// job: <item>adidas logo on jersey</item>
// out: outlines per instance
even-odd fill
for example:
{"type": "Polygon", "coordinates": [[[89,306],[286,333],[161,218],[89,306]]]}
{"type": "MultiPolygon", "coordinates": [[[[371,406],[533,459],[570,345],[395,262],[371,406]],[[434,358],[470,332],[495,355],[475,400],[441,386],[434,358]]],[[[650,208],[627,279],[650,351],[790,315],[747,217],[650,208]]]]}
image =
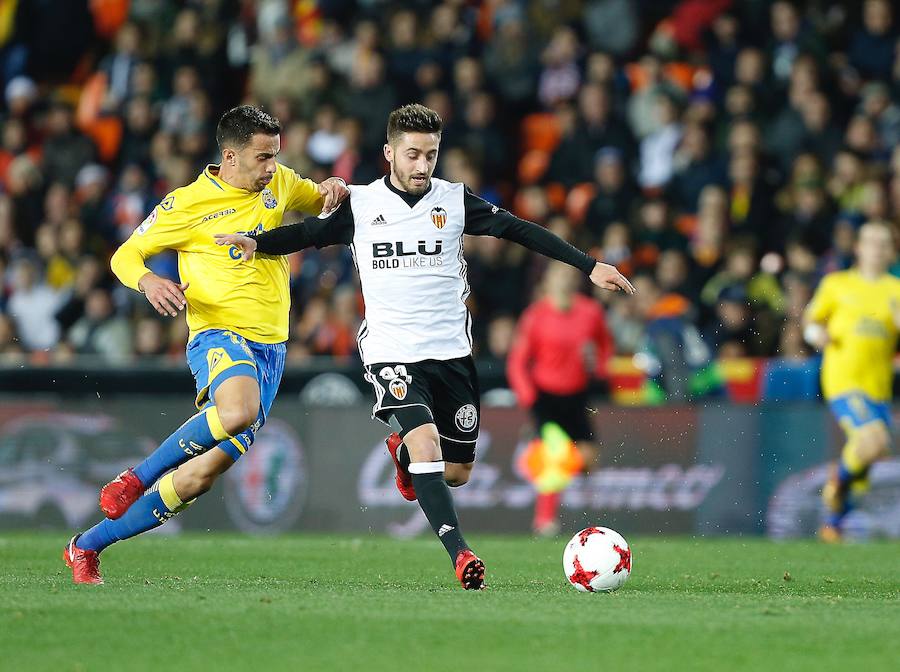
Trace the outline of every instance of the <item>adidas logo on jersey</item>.
{"type": "Polygon", "coordinates": [[[388,223],[387,222],[383,215],[379,214],[371,223],[371,226],[378,226],[385,225],[388,223]]]}
{"type": "Polygon", "coordinates": [[[447,533],[455,529],[455,528],[456,527],[445,524],[439,528],[438,533],[438,537],[442,537],[447,533]]]}

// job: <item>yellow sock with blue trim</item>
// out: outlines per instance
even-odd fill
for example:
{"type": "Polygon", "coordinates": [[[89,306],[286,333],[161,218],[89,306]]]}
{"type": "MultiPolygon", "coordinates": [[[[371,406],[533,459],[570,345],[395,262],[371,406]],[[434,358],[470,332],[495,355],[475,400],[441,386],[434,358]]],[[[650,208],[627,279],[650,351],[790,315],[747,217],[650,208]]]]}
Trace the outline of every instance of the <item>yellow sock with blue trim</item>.
{"type": "Polygon", "coordinates": [[[210,405],[200,412],[193,416],[173,433],[150,455],[142,462],[134,468],[134,473],[145,487],[152,485],[161,475],[185,462],[189,459],[205,452],[221,442],[232,438],[224,428],[214,405],[210,405]]]}
{"type": "Polygon", "coordinates": [[[160,479],[158,485],[135,502],[122,517],[116,520],[105,519],[79,536],[76,543],[79,548],[99,552],[115,542],[136,536],[151,529],[158,527],[193,503],[194,499],[184,503],[177,494],[174,487],[174,472],[170,472],[160,479]]]}

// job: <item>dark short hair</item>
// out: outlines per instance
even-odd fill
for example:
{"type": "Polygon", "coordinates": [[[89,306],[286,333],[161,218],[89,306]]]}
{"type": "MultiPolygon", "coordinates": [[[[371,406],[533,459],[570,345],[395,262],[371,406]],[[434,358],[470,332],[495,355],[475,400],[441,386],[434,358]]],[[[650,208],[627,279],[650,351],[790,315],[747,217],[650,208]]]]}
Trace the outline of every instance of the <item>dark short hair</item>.
{"type": "Polygon", "coordinates": [[[278,135],[281,131],[281,125],[278,119],[258,108],[248,105],[241,105],[224,113],[218,123],[216,131],[216,140],[220,151],[228,147],[235,149],[240,149],[247,145],[254,134],[278,135]]]}
{"type": "Polygon", "coordinates": [[[436,111],[418,103],[403,106],[391,112],[388,119],[387,130],[387,139],[390,144],[398,139],[401,134],[410,132],[431,133],[441,133],[443,124],[441,117],[436,111]]]}

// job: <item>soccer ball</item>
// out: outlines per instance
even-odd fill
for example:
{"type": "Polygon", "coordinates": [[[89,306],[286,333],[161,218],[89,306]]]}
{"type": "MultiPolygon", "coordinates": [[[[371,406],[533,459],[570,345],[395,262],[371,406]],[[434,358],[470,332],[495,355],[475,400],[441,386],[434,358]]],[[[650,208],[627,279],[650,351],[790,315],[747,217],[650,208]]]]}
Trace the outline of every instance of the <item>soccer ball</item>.
{"type": "Polygon", "coordinates": [[[583,592],[613,592],[624,584],[630,575],[632,566],[632,555],[628,544],[622,536],[610,528],[600,527],[589,527],[575,534],[565,547],[563,558],[563,569],[570,584],[577,590],[583,592]]]}

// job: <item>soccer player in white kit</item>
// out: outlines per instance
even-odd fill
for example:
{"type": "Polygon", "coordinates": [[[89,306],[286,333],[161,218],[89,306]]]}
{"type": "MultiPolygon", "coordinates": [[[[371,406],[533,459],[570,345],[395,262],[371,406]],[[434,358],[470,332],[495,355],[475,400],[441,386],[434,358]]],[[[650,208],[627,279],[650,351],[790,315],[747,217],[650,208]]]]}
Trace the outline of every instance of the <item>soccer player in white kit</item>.
{"type": "Polygon", "coordinates": [[[578,268],[602,289],[634,293],[633,285],[611,265],[600,263],[538,225],[519,218],[473,194],[464,184],[432,178],[439,152],[443,120],[434,110],[414,103],[393,111],[389,117],[384,155],[390,166],[390,174],[367,185],[350,185],[350,197],[328,216],[307,218],[302,222],[254,235],[224,234],[215,236],[219,245],[238,245],[248,261],[253,254],[284,255],[313,246],[350,245],[356,263],[365,305],[365,318],[357,336],[366,378],[373,386],[376,397],[372,415],[394,429],[386,443],[397,468],[397,486],[404,498],[417,501],[454,563],[457,577],[465,589],[483,589],[485,566],[462,538],[449,487],[466,484],[474,463],[480,416],[478,382],[472,358],[471,317],[464,303],[469,293],[463,247],[463,235],[489,235],[517,242],[530,249],[578,268]]]}

